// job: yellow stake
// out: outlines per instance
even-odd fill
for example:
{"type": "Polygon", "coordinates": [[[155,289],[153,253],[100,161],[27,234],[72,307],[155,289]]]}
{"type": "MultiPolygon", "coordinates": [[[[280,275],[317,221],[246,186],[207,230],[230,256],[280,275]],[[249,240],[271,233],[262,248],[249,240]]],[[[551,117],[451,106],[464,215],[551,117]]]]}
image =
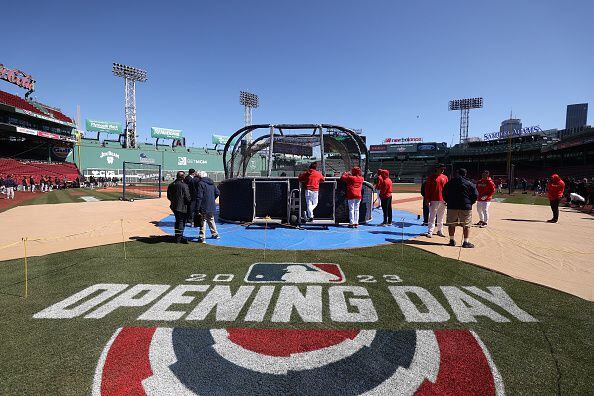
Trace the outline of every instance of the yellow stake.
{"type": "Polygon", "coordinates": [[[124,258],[127,259],[126,245],[125,241],[124,230],[124,224],[123,226],[124,219],[121,219],[121,226],[122,238],[124,254],[124,258]]]}
{"type": "Polygon", "coordinates": [[[28,269],[27,248],[27,238],[25,237],[26,238],[22,238],[24,247],[24,274],[25,278],[24,285],[24,297],[27,298],[28,296],[28,269]]]}

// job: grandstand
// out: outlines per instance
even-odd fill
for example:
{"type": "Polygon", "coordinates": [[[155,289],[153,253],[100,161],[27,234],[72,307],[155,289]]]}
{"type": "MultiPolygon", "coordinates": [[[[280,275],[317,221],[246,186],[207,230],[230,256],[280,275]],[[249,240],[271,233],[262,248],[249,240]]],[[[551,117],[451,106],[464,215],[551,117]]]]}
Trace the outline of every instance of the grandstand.
{"type": "Polygon", "coordinates": [[[11,93],[0,91],[0,174],[14,174],[17,178],[26,177],[33,177],[37,182],[42,175],[61,178],[73,181],[79,176],[78,170],[74,164],[66,162],[67,156],[71,153],[76,140],[73,134],[75,127],[74,121],[60,110],[30,99],[25,99],[11,93]]]}
{"type": "Polygon", "coordinates": [[[594,127],[581,128],[578,134],[556,129],[543,131],[532,135],[516,137],[510,139],[501,139],[486,141],[472,142],[465,145],[456,145],[449,149],[446,154],[441,160],[456,167],[466,167],[471,178],[477,178],[484,169],[490,170],[492,174],[506,175],[507,171],[507,160],[511,150],[511,162],[514,166],[514,176],[530,180],[547,177],[554,173],[559,173],[564,177],[591,177],[594,173],[593,163],[594,159],[594,127]]]}
{"type": "Polygon", "coordinates": [[[422,143],[427,150],[419,151],[420,144],[399,144],[370,146],[370,169],[375,172],[380,168],[389,170],[395,182],[418,182],[431,171],[435,163],[442,162],[448,166],[448,174],[455,168],[463,167],[467,169],[470,178],[479,178],[482,171],[488,169],[492,175],[507,176],[507,161],[511,150],[511,162],[514,166],[514,177],[525,178],[530,181],[548,177],[553,173],[559,173],[565,178],[594,177],[594,127],[587,126],[578,129],[566,130],[551,129],[525,136],[518,136],[511,139],[497,139],[485,141],[475,141],[456,145],[448,148],[445,143],[422,143]],[[430,149],[434,145],[436,149],[430,149]]]}
{"type": "Polygon", "coordinates": [[[23,177],[33,176],[34,178],[42,175],[54,177],[64,178],[70,181],[74,181],[79,175],[78,170],[74,164],[68,163],[54,163],[31,161],[18,160],[9,158],[0,158],[0,174],[12,174],[18,180],[23,177]]]}

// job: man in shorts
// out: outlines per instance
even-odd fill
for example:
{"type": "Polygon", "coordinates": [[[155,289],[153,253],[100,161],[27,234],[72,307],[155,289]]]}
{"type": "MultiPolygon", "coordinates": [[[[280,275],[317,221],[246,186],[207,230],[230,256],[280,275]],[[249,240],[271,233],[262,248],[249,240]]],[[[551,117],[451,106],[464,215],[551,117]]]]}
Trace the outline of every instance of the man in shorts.
{"type": "Polygon", "coordinates": [[[478,193],[476,186],[466,178],[467,170],[461,167],[457,172],[457,177],[447,182],[443,189],[443,197],[447,205],[447,212],[446,221],[450,238],[449,246],[455,246],[455,232],[456,226],[462,226],[463,230],[464,240],[462,246],[464,248],[474,248],[473,244],[469,242],[469,234],[472,223],[472,206],[477,201],[478,193]]]}

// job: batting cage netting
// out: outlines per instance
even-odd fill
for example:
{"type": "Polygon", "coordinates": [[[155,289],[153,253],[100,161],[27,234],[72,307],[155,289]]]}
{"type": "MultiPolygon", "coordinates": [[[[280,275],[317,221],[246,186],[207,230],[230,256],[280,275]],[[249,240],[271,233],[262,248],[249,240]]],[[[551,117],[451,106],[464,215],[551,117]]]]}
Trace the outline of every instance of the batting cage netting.
{"type": "Polygon", "coordinates": [[[153,164],[130,162],[123,162],[122,193],[122,200],[127,200],[132,201],[136,199],[140,199],[161,198],[161,165],[153,164]]]}

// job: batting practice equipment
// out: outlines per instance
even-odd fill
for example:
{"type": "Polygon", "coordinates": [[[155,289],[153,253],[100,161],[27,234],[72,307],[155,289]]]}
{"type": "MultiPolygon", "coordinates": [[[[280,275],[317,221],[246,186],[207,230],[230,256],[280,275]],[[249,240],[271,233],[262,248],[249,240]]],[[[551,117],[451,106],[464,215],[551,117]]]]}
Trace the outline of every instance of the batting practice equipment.
{"type": "Polygon", "coordinates": [[[123,162],[122,193],[122,200],[127,200],[132,201],[136,199],[140,199],[161,198],[161,182],[162,178],[161,171],[161,165],[131,162],[123,162]]]}
{"type": "MultiPolygon", "coordinates": [[[[341,174],[355,166],[360,167],[366,176],[368,165],[368,152],[363,138],[353,130],[341,126],[325,124],[281,124],[275,125],[264,124],[260,125],[249,125],[235,132],[227,141],[223,154],[226,179],[220,184],[219,219],[226,222],[257,223],[267,222],[298,225],[305,220],[305,189],[296,177],[303,171],[306,170],[311,162],[318,161],[320,172],[326,176],[325,181],[319,185],[319,202],[313,213],[314,217],[313,224],[337,224],[349,222],[348,210],[346,202],[346,184],[340,181],[341,174]],[[258,161],[266,161],[265,171],[258,173],[253,172],[251,164],[258,161]],[[248,140],[247,135],[252,135],[254,140],[248,140]]],[[[371,219],[373,185],[365,182],[362,188],[362,196],[359,223],[365,223],[371,219]]]]}

